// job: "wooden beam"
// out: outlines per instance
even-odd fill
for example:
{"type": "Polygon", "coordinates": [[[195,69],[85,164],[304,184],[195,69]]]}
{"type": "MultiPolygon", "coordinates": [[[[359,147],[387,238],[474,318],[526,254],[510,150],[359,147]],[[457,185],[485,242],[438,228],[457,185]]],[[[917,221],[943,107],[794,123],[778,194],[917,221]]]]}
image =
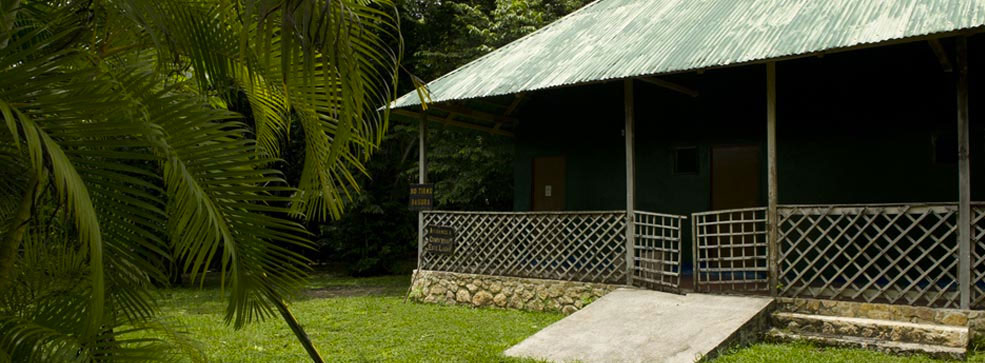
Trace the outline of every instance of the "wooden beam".
{"type": "Polygon", "coordinates": [[[772,296],[776,296],[777,289],[778,271],[778,199],[776,153],[776,62],[769,62],[767,66],[767,140],[768,175],[768,255],[769,291],[772,296]]]}
{"type": "MultiPolygon", "coordinates": [[[[505,130],[488,127],[455,120],[454,118],[457,114],[450,112],[448,117],[433,122],[436,122],[450,126],[471,129],[497,135],[512,137],[515,137],[514,133],[505,130]]],[[[390,111],[394,114],[416,118],[420,118],[423,113],[402,109],[394,109],[390,111]]]]}
{"type": "Polygon", "coordinates": [[[970,309],[971,274],[971,224],[971,209],[970,204],[971,198],[969,140],[969,94],[967,37],[957,37],[957,44],[956,48],[958,76],[957,83],[957,123],[958,131],[959,209],[958,214],[959,272],[960,308],[965,309],[970,309]]]}
{"type": "Polygon", "coordinates": [[[626,79],[624,82],[624,91],[625,135],[626,170],[626,258],[627,285],[632,285],[635,260],[634,248],[635,244],[635,183],[634,120],[634,106],[633,79],[626,79]]]}
{"type": "Polygon", "coordinates": [[[480,111],[473,110],[466,107],[446,104],[438,105],[440,104],[432,104],[431,107],[435,109],[464,116],[478,120],[495,123],[513,124],[519,122],[516,118],[505,116],[497,115],[480,111]]]}
{"type": "Polygon", "coordinates": [[[638,79],[644,82],[652,84],[661,87],[693,97],[699,97],[699,92],[693,89],[679,84],[656,78],[650,77],[640,77],[638,79]]]}
{"type": "Polygon", "coordinates": [[[953,72],[953,67],[947,52],[943,45],[938,38],[928,40],[929,45],[938,59],[942,67],[943,71],[949,73],[953,72]]]}
{"type": "Polygon", "coordinates": [[[515,96],[511,104],[507,108],[504,113],[504,116],[508,117],[508,116],[512,115],[522,102],[526,100],[526,93],[519,93],[515,95],[515,96]]]}

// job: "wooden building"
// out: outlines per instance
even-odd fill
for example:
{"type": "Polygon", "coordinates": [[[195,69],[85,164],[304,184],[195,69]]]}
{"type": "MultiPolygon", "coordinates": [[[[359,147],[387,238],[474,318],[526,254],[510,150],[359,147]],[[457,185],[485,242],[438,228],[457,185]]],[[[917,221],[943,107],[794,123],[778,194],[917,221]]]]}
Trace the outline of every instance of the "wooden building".
{"type": "Polygon", "coordinates": [[[516,147],[514,211],[424,211],[421,216],[420,269],[484,274],[630,284],[659,289],[740,292],[960,308],[985,308],[985,205],[972,202],[985,199],[985,159],[968,156],[985,154],[985,122],[981,111],[985,58],[985,0],[895,0],[771,1],[601,0],[430,83],[432,102],[424,112],[415,93],[395,102],[393,113],[407,119],[471,128],[514,138],[516,147]],[[429,226],[453,227],[456,233],[454,253],[428,253],[426,232],[429,226]]]}

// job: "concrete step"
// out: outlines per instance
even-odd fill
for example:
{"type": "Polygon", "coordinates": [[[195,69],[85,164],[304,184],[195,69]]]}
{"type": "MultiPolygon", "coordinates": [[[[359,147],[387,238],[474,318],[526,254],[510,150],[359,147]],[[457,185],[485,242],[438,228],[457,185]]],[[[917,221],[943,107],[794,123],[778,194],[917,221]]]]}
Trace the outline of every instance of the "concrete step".
{"type": "Polygon", "coordinates": [[[777,311],[815,315],[819,315],[862,318],[942,325],[968,326],[972,312],[967,310],[939,308],[920,306],[901,305],[859,302],[815,299],[782,297],[777,299],[777,311]]]}
{"type": "Polygon", "coordinates": [[[781,342],[804,341],[819,345],[837,347],[871,349],[893,354],[921,354],[941,359],[965,360],[967,348],[950,347],[938,345],[902,342],[895,342],[872,338],[804,333],[792,333],[773,328],[766,335],[767,340],[775,342],[781,342]]]}
{"type": "Polygon", "coordinates": [[[889,320],[819,315],[783,312],[774,312],[771,317],[773,326],[793,334],[818,334],[828,336],[841,336],[862,338],[896,342],[933,345],[956,348],[966,348],[969,343],[970,332],[968,327],[904,322],[889,320]]]}

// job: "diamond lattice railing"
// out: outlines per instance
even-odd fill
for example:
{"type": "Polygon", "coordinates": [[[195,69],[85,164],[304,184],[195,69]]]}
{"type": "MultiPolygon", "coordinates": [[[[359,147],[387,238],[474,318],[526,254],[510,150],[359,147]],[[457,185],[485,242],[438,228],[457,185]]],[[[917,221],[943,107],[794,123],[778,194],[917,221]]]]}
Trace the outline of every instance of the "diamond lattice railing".
{"type": "Polygon", "coordinates": [[[626,277],[626,213],[621,211],[587,212],[464,212],[428,211],[423,213],[425,247],[420,268],[431,270],[481,274],[578,281],[615,283],[624,282],[626,277]],[[428,250],[429,227],[452,227],[455,232],[454,252],[449,254],[436,253],[428,250]]]}
{"type": "Polygon", "coordinates": [[[971,280],[972,282],[971,295],[971,307],[977,309],[985,309],[985,203],[977,203],[972,206],[971,228],[972,258],[971,264],[972,268],[971,280]]]}
{"type": "Polygon", "coordinates": [[[779,292],[780,296],[790,296],[946,307],[958,307],[957,205],[911,205],[851,206],[780,206],[779,211],[778,237],[779,243],[778,274],[779,292]]]}

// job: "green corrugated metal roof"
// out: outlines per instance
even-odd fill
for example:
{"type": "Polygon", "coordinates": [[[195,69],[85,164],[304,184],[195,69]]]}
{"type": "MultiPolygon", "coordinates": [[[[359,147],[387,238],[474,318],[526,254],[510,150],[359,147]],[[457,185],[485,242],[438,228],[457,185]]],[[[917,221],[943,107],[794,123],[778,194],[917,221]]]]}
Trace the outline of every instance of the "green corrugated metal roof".
{"type": "MultiPolygon", "coordinates": [[[[437,102],[508,94],[587,82],[693,70],[752,62],[985,26],[985,0],[599,0],[525,37],[515,41],[429,83],[432,101],[437,102]]],[[[394,106],[403,107],[420,103],[418,97],[413,91],[397,100],[394,106]]]]}

